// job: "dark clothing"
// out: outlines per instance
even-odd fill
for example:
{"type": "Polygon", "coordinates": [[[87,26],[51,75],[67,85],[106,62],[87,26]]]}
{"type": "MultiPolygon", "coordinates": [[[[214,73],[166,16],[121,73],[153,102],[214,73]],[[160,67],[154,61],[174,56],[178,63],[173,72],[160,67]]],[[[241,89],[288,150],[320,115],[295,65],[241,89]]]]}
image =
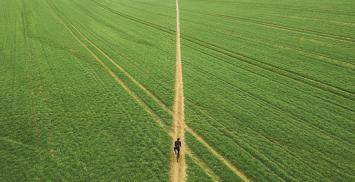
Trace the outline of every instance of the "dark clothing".
{"type": "Polygon", "coordinates": [[[176,142],[175,140],[175,148],[180,148],[181,146],[181,142],[177,140],[176,142]]]}
{"type": "Polygon", "coordinates": [[[176,142],[175,140],[175,144],[174,151],[178,153],[180,152],[181,142],[177,140],[176,142]]]}
{"type": "Polygon", "coordinates": [[[180,151],[180,147],[174,147],[174,151],[179,153],[180,151]]]}

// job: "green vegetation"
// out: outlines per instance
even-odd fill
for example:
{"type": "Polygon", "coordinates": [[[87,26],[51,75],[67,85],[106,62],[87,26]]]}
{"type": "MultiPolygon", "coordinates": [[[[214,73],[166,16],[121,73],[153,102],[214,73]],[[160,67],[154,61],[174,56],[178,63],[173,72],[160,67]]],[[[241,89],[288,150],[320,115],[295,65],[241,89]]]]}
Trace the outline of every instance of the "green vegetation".
{"type": "MultiPolygon", "coordinates": [[[[97,31],[95,36],[110,35],[106,33],[101,33],[97,27],[102,27],[101,31],[112,31],[112,29],[94,21],[83,12],[78,10],[72,1],[63,1],[59,2],[39,0],[29,1],[16,0],[14,1],[1,1],[0,36],[1,63],[0,86],[1,119],[0,132],[0,181],[47,180],[56,181],[60,179],[71,181],[82,180],[107,181],[121,179],[131,179],[137,181],[156,181],[168,179],[168,167],[170,156],[170,139],[168,135],[114,79],[80,42],[84,44],[116,74],[121,77],[118,70],[77,32],[72,28],[66,28],[71,22],[81,31],[91,31],[78,25],[84,24],[97,31]],[[88,25],[84,20],[93,22],[88,25]]],[[[172,91],[165,91],[164,86],[169,90],[174,76],[169,76],[165,79],[166,83],[154,82],[161,75],[173,75],[174,62],[165,65],[170,71],[162,69],[142,70],[134,69],[134,65],[139,64],[141,53],[126,52],[115,47],[100,47],[108,52],[124,52],[130,60],[114,55],[110,55],[117,61],[121,61],[133,76],[139,75],[149,89],[164,91],[160,96],[166,100],[172,100],[172,91]]],[[[150,51],[150,57],[145,57],[146,66],[152,67],[163,60],[158,58],[174,56],[174,39],[159,38],[159,43],[155,38],[160,36],[159,32],[143,31],[144,36],[136,34],[137,42],[130,39],[123,41],[119,40],[113,42],[133,51],[134,46],[146,48],[140,51],[150,51]],[[140,42],[144,42],[162,47],[146,47],[140,42]],[[166,49],[167,53],[159,54],[166,49]],[[125,42],[132,45],[124,46],[125,42]]],[[[121,27],[122,31],[131,33],[136,27],[126,22],[127,28],[121,27]]],[[[104,40],[92,38],[99,47],[104,40]]],[[[110,36],[128,38],[117,34],[110,36]]],[[[100,13],[104,16],[103,9],[100,13]]]]}
{"type": "Polygon", "coordinates": [[[188,177],[189,181],[197,181],[195,182],[204,181],[212,181],[197,164],[194,163],[192,159],[188,156],[187,159],[188,170],[187,172],[189,176],[188,177]]]}
{"type": "MultiPolygon", "coordinates": [[[[141,0],[1,0],[0,8],[0,181],[168,181],[171,139],[168,134],[171,124],[171,111],[174,96],[175,52],[175,1],[141,0]],[[157,118],[162,121],[163,128],[156,122],[157,118]]],[[[355,3],[350,0],[296,1],[247,0],[211,1],[188,0],[180,3],[180,18],[185,100],[185,124],[201,138],[186,130],[186,143],[194,154],[223,181],[241,181],[242,179],[228,164],[237,169],[253,181],[355,181],[355,19],[355,3]]],[[[187,181],[210,181],[205,168],[200,166],[187,154],[187,181]]]]}
{"type": "Polygon", "coordinates": [[[354,15],[351,9],[355,4],[350,1],[284,1],[280,2],[270,1],[239,1],[182,1],[181,5],[183,58],[185,71],[185,96],[188,100],[187,109],[187,124],[203,137],[212,146],[255,181],[350,181],[354,180],[355,162],[355,116],[355,80],[354,53],[355,42],[354,15]]]}

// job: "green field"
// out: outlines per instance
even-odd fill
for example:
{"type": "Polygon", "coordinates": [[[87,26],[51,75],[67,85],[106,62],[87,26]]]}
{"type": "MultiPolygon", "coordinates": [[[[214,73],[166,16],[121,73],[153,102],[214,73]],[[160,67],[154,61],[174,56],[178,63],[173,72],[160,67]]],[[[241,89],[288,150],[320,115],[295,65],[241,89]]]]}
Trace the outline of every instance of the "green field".
{"type": "MultiPolygon", "coordinates": [[[[172,109],[174,102],[176,23],[175,1],[135,0],[0,0],[0,181],[169,181],[169,164],[172,151],[169,133],[172,123],[172,109]]],[[[185,140],[183,144],[188,146],[186,153],[186,181],[245,181],[244,176],[253,181],[355,181],[355,0],[285,0],[281,1],[263,0],[180,0],[180,20],[185,106],[185,140]]]]}

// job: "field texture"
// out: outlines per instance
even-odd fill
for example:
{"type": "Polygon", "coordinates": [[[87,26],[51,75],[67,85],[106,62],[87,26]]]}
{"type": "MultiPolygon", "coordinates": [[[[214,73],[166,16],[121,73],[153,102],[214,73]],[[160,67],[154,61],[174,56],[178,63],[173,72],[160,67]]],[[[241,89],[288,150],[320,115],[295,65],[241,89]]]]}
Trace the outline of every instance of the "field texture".
{"type": "MultiPolygon", "coordinates": [[[[166,181],[171,180],[171,135],[176,97],[175,75],[176,47],[176,1],[137,0],[0,0],[0,181],[166,181]]],[[[180,2],[180,28],[185,120],[184,155],[187,176],[180,181],[355,181],[355,2],[350,0],[285,0],[281,1],[261,0],[189,0],[180,2]]]]}

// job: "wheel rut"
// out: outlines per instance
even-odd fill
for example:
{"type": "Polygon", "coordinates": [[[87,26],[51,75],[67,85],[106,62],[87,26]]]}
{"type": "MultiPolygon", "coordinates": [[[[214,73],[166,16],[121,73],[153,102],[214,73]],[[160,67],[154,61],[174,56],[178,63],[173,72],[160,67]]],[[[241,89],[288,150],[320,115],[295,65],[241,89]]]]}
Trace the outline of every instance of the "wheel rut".
{"type": "MultiPolygon", "coordinates": [[[[177,27],[176,36],[177,40],[176,45],[177,52],[176,59],[176,75],[175,92],[174,107],[172,112],[163,102],[158,102],[159,99],[135,79],[119,65],[114,63],[115,61],[96,45],[91,41],[71,23],[64,20],[65,18],[56,11],[59,11],[51,1],[47,0],[48,4],[52,9],[53,14],[64,26],[80,45],[84,47],[97,62],[105,69],[118,84],[122,86],[125,91],[153,118],[156,123],[166,131],[174,141],[178,135],[183,143],[181,159],[176,167],[171,165],[170,174],[170,181],[186,181],[186,164],[184,156],[184,153],[192,158],[194,162],[200,166],[213,181],[217,181],[218,177],[202,161],[188,149],[184,139],[184,133],[187,126],[184,124],[184,97],[183,93],[182,70],[180,42],[180,32],[178,14],[178,1],[176,1],[177,7],[177,27]],[[133,91],[129,88],[125,82],[120,78],[105,64],[103,60],[98,57],[79,37],[80,36],[82,38],[94,48],[100,52],[103,56],[111,62],[121,71],[134,83],[142,89],[149,96],[165,110],[169,113],[173,115],[173,124],[171,130],[163,123],[161,118],[133,91]],[[175,172],[171,169],[176,169],[175,172]]],[[[200,143],[202,141],[207,150],[211,151],[215,156],[225,164],[231,164],[226,166],[235,173],[234,166],[214,149],[200,136],[190,128],[186,131],[192,134],[200,143]]]]}

